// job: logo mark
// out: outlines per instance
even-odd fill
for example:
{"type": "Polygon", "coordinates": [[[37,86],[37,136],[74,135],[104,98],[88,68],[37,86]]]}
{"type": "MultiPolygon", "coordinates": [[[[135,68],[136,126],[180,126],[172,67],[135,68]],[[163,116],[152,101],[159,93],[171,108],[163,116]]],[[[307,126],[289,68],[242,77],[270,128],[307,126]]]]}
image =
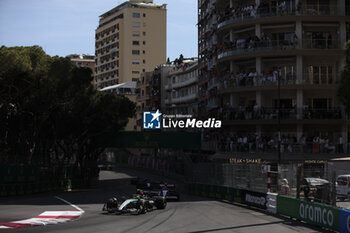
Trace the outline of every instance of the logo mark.
{"type": "Polygon", "coordinates": [[[161,127],[161,117],[162,113],[158,112],[160,111],[158,110],[155,112],[144,112],[143,115],[143,128],[146,129],[160,129],[161,127]]]}

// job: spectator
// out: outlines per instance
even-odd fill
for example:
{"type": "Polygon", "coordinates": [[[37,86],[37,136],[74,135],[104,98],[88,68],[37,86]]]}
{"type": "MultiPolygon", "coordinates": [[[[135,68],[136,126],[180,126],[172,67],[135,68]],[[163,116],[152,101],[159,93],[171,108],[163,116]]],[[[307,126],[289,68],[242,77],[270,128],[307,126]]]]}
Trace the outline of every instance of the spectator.
{"type": "Polygon", "coordinates": [[[290,194],[290,188],[288,182],[288,180],[286,179],[282,179],[282,184],[281,189],[282,195],[284,195],[289,196],[290,194]]]}

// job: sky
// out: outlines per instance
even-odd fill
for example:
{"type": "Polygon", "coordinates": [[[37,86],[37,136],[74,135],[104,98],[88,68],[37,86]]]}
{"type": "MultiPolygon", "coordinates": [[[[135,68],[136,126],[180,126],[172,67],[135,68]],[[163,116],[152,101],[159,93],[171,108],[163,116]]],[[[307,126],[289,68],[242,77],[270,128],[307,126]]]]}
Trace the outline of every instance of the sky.
{"type": "MultiPolygon", "coordinates": [[[[13,46],[28,46],[37,45],[42,46],[46,53],[52,56],[56,55],[63,56],[75,53],[82,54],[94,54],[95,36],[95,30],[98,25],[99,15],[115,7],[125,1],[119,0],[0,0],[0,46],[4,45],[8,47],[13,46]]],[[[197,57],[197,0],[153,0],[157,4],[168,4],[167,9],[167,57],[173,60],[182,54],[186,57],[197,57]]]]}

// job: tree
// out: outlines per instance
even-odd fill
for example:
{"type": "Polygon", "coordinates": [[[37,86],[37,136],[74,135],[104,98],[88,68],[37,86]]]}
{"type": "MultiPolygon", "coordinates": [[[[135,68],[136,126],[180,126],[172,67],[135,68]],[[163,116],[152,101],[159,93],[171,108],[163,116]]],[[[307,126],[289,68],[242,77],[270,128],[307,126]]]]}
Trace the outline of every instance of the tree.
{"type": "Polygon", "coordinates": [[[53,164],[62,166],[68,162],[73,163],[82,176],[88,168],[88,161],[96,161],[98,156],[108,145],[108,140],[100,140],[122,129],[127,123],[129,118],[135,114],[135,105],[125,97],[110,93],[97,91],[91,83],[91,70],[84,68],[76,68],[68,58],[56,57],[49,57],[39,46],[27,47],[19,47],[7,48],[3,46],[0,51],[0,159],[6,163],[27,164],[53,164]]]}
{"type": "Polygon", "coordinates": [[[350,114],[350,41],[348,41],[345,46],[345,65],[342,70],[341,75],[340,85],[338,89],[338,96],[339,100],[345,107],[346,112],[349,114],[350,114]]]}

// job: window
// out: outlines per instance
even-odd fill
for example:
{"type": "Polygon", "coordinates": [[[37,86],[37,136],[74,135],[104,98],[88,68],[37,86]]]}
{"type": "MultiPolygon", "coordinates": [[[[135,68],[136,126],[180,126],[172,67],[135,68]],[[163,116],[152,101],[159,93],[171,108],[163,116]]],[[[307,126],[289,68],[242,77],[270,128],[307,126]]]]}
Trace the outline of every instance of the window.
{"type": "Polygon", "coordinates": [[[146,36],[146,32],[143,32],[143,36],[146,36]]]}
{"type": "Polygon", "coordinates": [[[143,17],[146,17],[146,13],[143,13],[143,17]]]}
{"type": "Polygon", "coordinates": [[[145,50],[143,50],[143,54],[145,54],[145,50]]]}
{"type": "Polygon", "coordinates": [[[143,64],[147,63],[145,62],[147,61],[143,60],[143,64]]]}
{"type": "Polygon", "coordinates": [[[140,44],[139,41],[133,41],[132,44],[135,45],[139,45],[140,44]]]}
{"type": "Polygon", "coordinates": [[[143,41],[143,45],[146,45],[146,41],[143,41]]]}
{"type": "Polygon", "coordinates": [[[141,70],[144,72],[145,72],[145,69],[141,70]]]}
{"type": "Polygon", "coordinates": [[[132,33],[132,36],[137,37],[141,36],[140,35],[140,33],[135,31],[132,33]]]}
{"type": "Polygon", "coordinates": [[[133,18],[140,18],[140,13],[133,13],[133,18]]]}
{"type": "Polygon", "coordinates": [[[132,74],[138,74],[141,73],[137,70],[132,70],[132,74]]]}
{"type": "Polygon", "coordinates": [[[132,54],[135,55],[139,55],[140,54],[140,50],[132,50],[132,54]]]}
{"type": "Polygon", "coordinates": [[[132,82],[137,82],[138,80],[138,78],[132,78],[132,82]]]}
{"type": "Polygon", "coordinates": [[[132,64],[138,64],[136,65],[140,64],[140,60],[136,59],[133,59],[132,62],[132,64]]]}
{"type": "Polygon", "coordinates": [[[134,27],[140,27],[140,22],[133,22],[132,25],[134,27]]]}

